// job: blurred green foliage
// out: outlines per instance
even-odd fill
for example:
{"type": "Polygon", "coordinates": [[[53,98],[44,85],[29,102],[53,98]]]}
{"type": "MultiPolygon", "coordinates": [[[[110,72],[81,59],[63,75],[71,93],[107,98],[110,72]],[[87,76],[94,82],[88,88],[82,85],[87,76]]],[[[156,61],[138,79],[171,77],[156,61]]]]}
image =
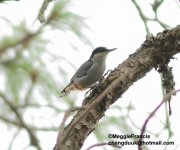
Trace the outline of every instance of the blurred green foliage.
{"type": "MultiPolygon", "coordinates": [[[[32,138],[35,135],[33,130],[29,132],[29,128],[37,129],[34,131],[38,132],[39,130],[54,130],[54,126],[48,126],[46,129],[43,127],[36,127],[36,123],[32,126],[28,118],[24,118],[25,112],[33,112],[34,108],[37,112],[42,108],[50,108],[54,112],[54,116],[52,116],[52,120],[48,120],[53,122],[53,117],[57,117],[61,113],[69,107],[73,107],[74,103],[69,97],[62,107],[56,106],[58,104],[59,106],[59,96],[62,83],[59,86],[59,81],[54,77],[54,73],[48,69],[48,64],[52,64],[55,59],[57,64],[52,66],[54,70],[59,70],[59,77],[63,80],[67,77],[65,72],[61,66],[62,61],[67,62],[60,54],[59,56],[48,49],[48,45],[51,41],[44,36],[47,32],[55,29],[64,32],[66,35],[66,31],[70,32],[78,37],[81,41],[89,43],[88,39],[84,35],[81,28],[87,27],[84,22],[82,17],[79,16],[68,10],[69,0],[61,0],[63,1],[52,2],[52,6],[50,11],[46,17],[46,22],[40,24],[38,28],[32,30],[25,20],[22,20],[18,25],[14,25],[13,22],[4,16],[1,17],[2,20],[8,24],[11,30],[10,34],[6,35],[2,35],[0,39],[0,76],[1,84],[0,97],[1,107],[4,107],[0,111],[0,120],[6,124],[10,126],[14,126],[18,130],[22,128],[26,129],[26,130],[29,135],[32,145],[32,138]],[[44,56],[45,56],[51,60],[44,59],[44,56]]],[[[39,143],[35,142],[37,144],[33,144],[37,149],[40,149],[39,143]]],[[[38,117],[32,115],[28,117],[38,117]]],[[[58,127],[59,124],[54,125],[58,127]]],[[[69,62],[67,65],[71,65],[69,62]]],[[[46,112],[50,113],[51,111],[46,112]]]]}

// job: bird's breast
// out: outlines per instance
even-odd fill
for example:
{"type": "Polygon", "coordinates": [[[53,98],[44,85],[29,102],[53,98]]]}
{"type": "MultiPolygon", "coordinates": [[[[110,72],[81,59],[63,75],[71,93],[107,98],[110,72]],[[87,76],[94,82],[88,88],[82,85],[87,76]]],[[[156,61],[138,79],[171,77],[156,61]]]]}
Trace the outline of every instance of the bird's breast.
{"type": "Polygon", "coordinates": [[[104,72],[106,68],[106,64],[103,62],[95,62],[97,63],[93,63],[93,64],[89,69],[87,72],[88,73],[84,76],[75,80],[75,82],[83,86],[84,87],[88,87],[95,83],[96,82],[102,77],[104,72]]]}

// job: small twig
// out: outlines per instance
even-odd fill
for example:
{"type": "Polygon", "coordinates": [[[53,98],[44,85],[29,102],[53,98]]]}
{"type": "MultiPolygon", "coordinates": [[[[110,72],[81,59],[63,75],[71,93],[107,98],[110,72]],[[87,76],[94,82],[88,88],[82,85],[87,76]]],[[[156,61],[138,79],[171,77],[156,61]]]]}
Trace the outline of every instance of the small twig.
{"type": "Polygon", "coordinates": [[[160,24],[162,28],[166,29],[170,28],[170,26],[160,20],[158,19],[160,18],[156,18],[155,21],[156,21],[160,24]]]}
{"type": "MultiPolygon", "coordinates": [[[[51,127],[53,126],[49,127],[38,127],[31,125],[29,125],[29,128],[34,131],[37,131],[35,130],[40,131],[57,131],[57,127],[51,127]]],[[[22,128],[23,126],[17,121],[11,120],[4,116],[1,116],[0,114],[0,120],[4,121],[5,123],[13,125],[17,127],[22,128]]]]}
{"type": "Polygon", "coordinates": [[[146,17],[142,10],[136,1],[137,0],[132,0],[133,3],[138,11],[139,14],[144,24],[145,28],[147,34],[150,35],[150,31],[148,27],[147,23],[149,19],[150,18],[146,17]]]}
{"type": "Polygon", "coordinates": [[[147,21],[153,21],[159,23],[160,26],[165,29],[170,28],[170,26],[166,24],[159,19],[157,15],[157,12],[159,8],[162,4],[164,1],[165,0],[161,0],[157,1],[155,0],[153,4],[150,4],[154,13],[155,17],[154,18],[150,18],[146,16],[143,12],[143,11],[140,7],[136,1],[137,0],[132,0],[132,1],[136,8],[139,13],[139,15],[143,22],[145,27],[146,32],[149,36],[150,32],[150,30],[147,23],[149,22],[147,21]]]}
{"type": "Polygon", "coordinates": [[[11,120],[8,118],[2,115],[0,115],[0,120],[4,121],[4,122],[18,127],[22,127],[20,123],[17,121],[11,120]]]}
{"type": "Polygon", "coordinates": [[[151,4],[153,10],[156,15],[157,15],[157,11],[160,6],[161,6],[164,1],[165,0],[154,0],[154,2],[155,3],[151,4]]]}
{"type": "Polygon", "coordinates": [[[175,0],[176,3],[179,8],[180,8],[180,1],[179,0],[175,0]]]}
{"type": "Polygon", "coordinates": [[[26,94],[24,98],[24,106],[26,107],[29,103],[30,98],[34,88],[36,82],[39,74],[37,70],[35,69],[33,69],[30,73],[30,77],[31,81],[30,85],[27,90],[26,93],[26,94]]]}
{"type": "Polygon", "coordinates": [[[4,95],[0,90],[0,96],[2,99],[9,107],[14,113],[16,116],[19,122],[24,129],[26,129],[26,130],[29,135],[31,143],[31,145],[35,146],[38,150],[41,150],[38,140],[34,133],[29,127],[30,126],[27,126],[18,110],[18,107],[12,103],[12,101],[8,99],[9,98],[5,96],[7,95],[4,95]]]}
{"type": "Polygon", "coordinates": [[[20,133],[20,129],[18,129],[16,133],[15,132],[9,144],[8,150],[12,150],[12,147],[14,142],[16,138],[19,134],[20,133]]]}
{"type": "Polygon", "coordinates": [[[34,87],[34,83],[30,83],[32,84],[28,87],[30,88],[28,89],[24,99],[24,104],[25,102],[24,106],[27,106],[29,103],[30,98],[34,87]]]}
{"type": "Polygon", "coordinates": [[[54,150],[58,150],[59,147],[58,144],[59,146],[62,141],[62,139],[64,132],[64,127],[67,120],[71,113],[80,109],[80,107],[74,107],[72,108],[67,111],[66,111],[64,115],[61,123],[59,127],[59,132],[58,133],[57,140],[58,146],[57,143],[53,149],[54,150]]]}
{"type": "MultiPolygon", "coordinates": [[[[154,115],[162,105],[163,103],[169,100],[171,96],[177,94],[175,93],[180,92],[180,88],[179,90],[168,92],[170,93],[166,94],[160,104],[153,110],[145,121],[142,127],[140,136],[141,138],[140,137],[139,142],[141,142],[145,131],[146,129],[146,127],[149,121],[154,115]]],[[[138,150],[142,150],[142,149],[141,145],[138,145],[138,150]]]]}
{"type": "Polygon", "coordinates": [[[47,104],[43,105],[36,103],[38,102],[34,103],[30,103],[30,101],[27,106],[25,103],[21,105],[18,106],[19,109],[23,109],[28,107],[37,108],[42,107],[40,108],[45,107],[50,108],[54,110],[58,113],[60,112],[64,112],[64,110],[59,108],[52,104],[47,104]]]}
{"type": "Polygon", "coordinates": [[[45,12],[49,4],[49,2],[53,1],[51,0],[44,0],[42,5],[39,11],[38,15],[38,19],[40,22],[41,23],[47,22],[46,21],[45,16],[45,12]]]}
{"type": "Polygon", "coordinates": [[[4,47],[0,47],[0,54],[6,51],[7,49],[16,47],[20,45],[27,44],[32,38],[38,34],[39,33],[30,33],[26,32],[28,33],[22,38],[16,41],[15,42],[8,45],[4,47]]]}

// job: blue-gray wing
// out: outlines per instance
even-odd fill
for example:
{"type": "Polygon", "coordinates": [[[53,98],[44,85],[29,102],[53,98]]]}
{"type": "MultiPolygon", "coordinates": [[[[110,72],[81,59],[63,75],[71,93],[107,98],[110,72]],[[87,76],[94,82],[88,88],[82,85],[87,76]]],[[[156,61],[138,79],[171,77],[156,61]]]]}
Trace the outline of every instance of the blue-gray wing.
{"type": "Polygon", "coordinates": [[[88,61],[84,62],[77,71],[71,79],[71,81],[72,83],[75,78],[80,78],[85,76],[88,72],[88,70],[92,67],[92,63],[89,59],[88,61]]]}

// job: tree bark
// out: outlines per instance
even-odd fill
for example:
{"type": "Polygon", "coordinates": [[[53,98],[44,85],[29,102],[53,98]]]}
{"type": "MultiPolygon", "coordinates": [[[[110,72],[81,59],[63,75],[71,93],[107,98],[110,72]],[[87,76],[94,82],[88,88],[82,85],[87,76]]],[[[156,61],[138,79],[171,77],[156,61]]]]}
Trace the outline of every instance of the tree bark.
{"type": "Polygon", "coordinates": [[[167,65],[174,55],[180,52],[180,25],[170,30],[164,30],[163,32],[159,33],[155,37],[152,35],[147,37],[143,44],[137,49],[135,53],[130,55],[128,59],[111,71],[107,77],[102,79],[96,88],[91,91],[88,97],[83,100],[82,109],[79,110],[74,117],[67,127],[66,126],[64,130],[61,139],[57,143],[54,149],[59,150],[80,150],[85,140],[88,136],[94,129],[99,120],[103,117],[105,112],[109,107],[112,104],[121,97],[122,94],[135,82],[143,77],[153,68],[158,69],[163,65],[167,65]]]}

